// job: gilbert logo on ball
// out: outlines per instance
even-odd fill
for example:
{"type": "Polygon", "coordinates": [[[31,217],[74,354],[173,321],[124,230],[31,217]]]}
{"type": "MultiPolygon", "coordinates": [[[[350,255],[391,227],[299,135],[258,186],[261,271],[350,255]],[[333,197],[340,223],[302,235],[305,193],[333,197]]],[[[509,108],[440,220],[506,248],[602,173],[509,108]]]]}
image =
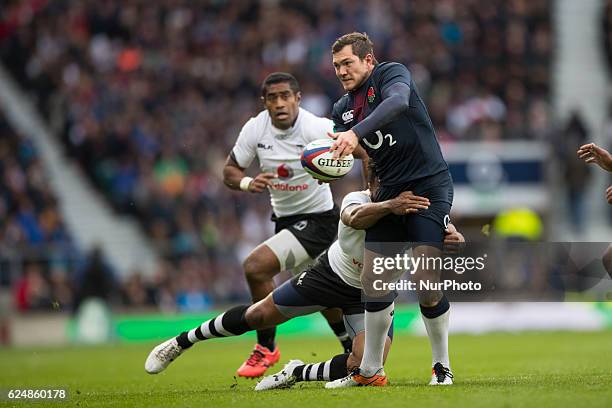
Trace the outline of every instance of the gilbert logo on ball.
{"type": "Polygon", "coordinates": [[[294,173],[292,168],[287,165],[288,164],[282,163],[284,164],[280,164],[277,168],[276,171],[278,178],[283,179],[289,179],[293,177],[294,173]]]}
{"type": "Polygon", "coordinates": [[[353,155],[349,155],[341,159],[332,159],[333,153],[329,150],[334,141],[330,139],[320,139],[312,142],[307,145],[304,150],[301,157],[301,163],[304,169],[316,179],[323,181],[332,181],[340,178],[347,174],[352,168],[354,161],[353,155]]]}

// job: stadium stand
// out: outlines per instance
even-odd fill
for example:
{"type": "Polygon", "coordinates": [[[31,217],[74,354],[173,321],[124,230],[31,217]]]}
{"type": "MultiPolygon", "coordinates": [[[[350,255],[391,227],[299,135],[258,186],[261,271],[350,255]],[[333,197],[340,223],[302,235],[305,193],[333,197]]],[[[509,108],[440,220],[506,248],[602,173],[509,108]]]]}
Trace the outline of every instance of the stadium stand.
{"type": "MultiPolygon", "coordinates": [[[[471,0],[458,7],[456,1],[389,1],[385,10],[375,0],[353,3],[337,1],[221,2],[209,1],[33,1],[14,2],[0,14],[0,56],[15,78],[37,98],[39,109],[56,128],[68,154],[81,164],[83,170],[118,211],[136,216],[166,260],[152,282],[135,273],[124,286],[122,300],[127,305],[156,305],[165,309],[197,310],[213,303],[246,298],[240,261],[250,248],[268,236],[271,226],[267,197],[233,193],[221,184],[219,171],[243,123],[262,108],[258,98],[260,81],[272,70],[290,71],[300,80],[304,93],[304,106],[319,114],[329,114],[330,104],[341,92],[331,68],[329,47],[338,34],[358,27],[368,32],[377,46],[379,60],[393,59],[408,65],[427,103],[439,137],[445,143],[464,140],[546,139],[550,137],[549,76],[552,44],[549,0],[471,0]],[[30,11],[28,20],[20,17],[24,8],[30,11]]],[[[345,192],[357,183],[353,178],[337,188],[345,192]]]]}
{"type": "Polygon", "coordinates": [[[30,140],[17,134],[9,127],[4,118],[0,116],[0,279],[5,285],[12,281],[14,285],[14,297],[16,309],[23,311],[50,308],[53,298],[67,305],[72,305],[71,275],[79,260],[79,254],[62,220],[54,194],[48,186],[44,170],[37,154],[30,140]]]}

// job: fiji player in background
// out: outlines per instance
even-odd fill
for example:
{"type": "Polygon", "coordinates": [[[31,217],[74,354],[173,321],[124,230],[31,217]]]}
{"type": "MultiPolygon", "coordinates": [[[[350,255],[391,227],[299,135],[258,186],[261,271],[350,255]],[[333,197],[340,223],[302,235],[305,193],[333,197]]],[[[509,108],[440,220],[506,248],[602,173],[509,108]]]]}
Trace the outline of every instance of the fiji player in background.
{"type": "MultiPolygon", "coordinates": [[[[374,163],[381,187],[372,201],[378,202],[390,199],[405,191],[411,191],[430,200],[430,207],[415,214],[388,215],[366,230],[366,247],[364,255],[364,266],[361,279],[365,294],[369,296],[365,309],[365,349],[360,368],[347,377],[328,384],[329,388],[384,384],[383,355],[386,334],[392,322],[393,308],[393,296],[383,296],[373,291],[373,262],[375,257],[386,254],[391,243],[412,243],[413,256],[439,256],[445,229],[449,225],[453,193],[452,179],[436,138],[432,122],[407,68],[402,64],[391,62],[378,63],[374,55],[373,44],[365,33],[351,33],[338,38],[332,46],[333,63],[337,77],[347,93],[335,103],[332,114],[335,133],[329,135],[336,139],[332,148],[335,158],[351,154],[360,144],[374,163]]],[[[421,291],[417,293],[427,332],[439,345],[434,352],[432,363],[432,381],[441,384],[453,384],[447,349],[450,304],[441,291],[421,291]]],[[[415,273],[415,279],[439,280],[439,271],[420,270],[415,273]]]]}
{"type": "MultiPolygon", "coordinates": [[[[301,166],[300,157],[304,147],[310,142],[322,138],[334,126],[329,119],[316,116],[299,107],[301,96],[299,84],[291,74],[279,72],[271,74],[263,81],[261,91],[265,109],[244,125],[223,169],[224,182],[229,188],[250,193],[270,192],[276,234],[255,248],[244,261],[245,274],[254,303],[265,298],[274,288],[273,278],[282,270],[299,271],[330,246],[336,238],[339,215],[339,210],[334,204],[329,186],[318,184],[301,166]],[[256,157],[262,171],[254,178],[247,176],[245,171],[256,157]]],[[[275,327],[257,330],[257,343],[250,356],[236,372],[240,377],[259,377],[281,357],[275,342],[275,327]]],[[[335,309],[322,311],[342,344],[345,352],[350,352],[351,342],[343,324],[341,310],[335,309]]]]}

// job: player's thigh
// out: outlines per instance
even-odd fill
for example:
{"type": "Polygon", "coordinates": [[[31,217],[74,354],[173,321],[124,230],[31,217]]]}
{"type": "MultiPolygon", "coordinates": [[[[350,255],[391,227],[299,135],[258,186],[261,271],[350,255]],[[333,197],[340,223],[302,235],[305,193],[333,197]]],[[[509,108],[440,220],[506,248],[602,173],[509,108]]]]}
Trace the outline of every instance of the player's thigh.
{"type": "Polygon", "coordinates": [[[314,299],[302,290],[298,286],[302,284],[300,280],[300,276],[296,276],[285,282],[274,290],[271,296],[276,307],[283,316],[288,319],[300,316],[311,314],[326,309],[327,307],[317,303],[317,299],[314,299]]]}
{"type": "Polygon", "coordinates": [[[394,246],[392,253],[383,251],[377,252],[366,248],[364,251],[364,266],[361,272],[360,278],[363,295],[362,300],[368,304],[368,310],[372,311],[385,309],[397,296],[397,292],[391,289],[389,284],[397,281],[405,271],[397,267],[394,261],[395,255],[403,252],[404,243],[390,244],[394,246]],[[389,258],[393,258],[391,263],[388,263],[389,258]]]}
{"type": "Polygon", "coordinates": [[[427,210],[421,213],[417,214],[398,215],[390,214],[382,218],[374,225],[366,230],[366,248],[379,253],[389,256],[395,254],[398,250],[398,248],[402,248],[401,243],[407,244],[414,243],[437,243],[443,241],[446,227],[450,221],[449,213],[451,208],[450,204],[446,202],[433,202],[427,210]]]}
{"type": "Polygon", "coordinates": [[[339,217],[339,210],[335,205],[333,209],[322,213],[305,215],[301,220],[289,223],[285,220],[280,220],[277,224],[276,231],[279,233],[286,230],[292,234],[292,237],[283,232],[283,239],[278,241],[279,247],[278,256],[282,263],[284,262],[282,269],[290,272],[294,275],[301,273],[307,267],[313,264],[315,259],[328,248],[337,239],[337,233],[339,217]],[[287,257],[282,251],[282,245],[289,246],[289,249],[294,248],[293,253],[289,251],[287,257]],[[286,256],[287,261],[284,260],[286,256]]]}
{"type": "Polygon", "coordinates": [[[326,253],[316,259],[314,264],[276,289],[273,293],[275,303],[281,312],[288,317],[294,317],[326,309],[335,308],[351,311],[358,307],[360,312],[363,308],[361,302],[361,290],[348,285],[331,269],[326,253]]]}
{"type": "Polygon", "coordinates": [[[450,204],[443,202],[437,202],[431,204],[430,208],[423,214],[409,214],[401,217],[403,228],[405,233],[406,241],[410,243],[422,243],[433,244],[437,246],[444,240],[445,230],[450,221],[449,213],[450,211],[450,204]]]}
{"type": "Polygon", "coordinates": [[[444,237],[444,213],[445,209],[443,207],[438,213],[438,219],[434,218],[418,216],[414,216],[406,220],[407,227],[413,231],[411,234],[412,258],[421,260],[417,265],[411,278],[417,285],[418,289],[416,293],[420,304],[424,306],[434,306],[442,298],[442,292],[439,290],[426,290],[420,288],[429,287],[440,281],[442,262],[442,244],[444,237]],[[420,282],[427,282],[429,285],[421,285],[420,282]]]}
{"type": "Polygon", "coordinates": [[[402,242],[406,241],[407,237],[405,229],[403,225],[403,216],[390,214],[383,217],[366,230],[366,235],[365,239],[366,243],[366,247],[375,252],[384,253],[388,252],[388,248],[393,248],[387,243],[402,242]]]}
{"type": "Polygon", "coordinates": [[[252,329],[261,329],[276,326],[288,320],[288,318],[284,315],[281,312],[274,302],[272,294],[269,294],[267,297],[256,303],[250,306],[247,310],[245,318],[246,318],[247,322],[252,329]]]}
{"type": "Polygon", "coordinates": [[[252,281],[269,280],[271,279],[281,271],[279,259],[273,250],[264,242],[255,248],[247,257],[243,263],[243,267],[247,278],[252,281]]]}
{"type": "Polygon", "coordinates": [[[361,282],[365,294],[370,297],[381,297],[388,296],[390,291],[386,289],[382,289],[376,282],[383,282],[387,283],[396,281],[401,275],[401,270],[394,267],[396,265],[385,262],[387,258],[395,258],[397,254],[402,254],[407,247],[407,235],[403,224],[402,217],[391,214],[384,217],[371,227],[366,230],[364,257],[364,265],[361,276],[361,282]]]}
{"type": "Polygon", "coordinates": [[[311,259],[315,259],[328,248],[337,239],[339,216],[339,210],[336,205],[332,210],[317,214],[310,214],[303,219],[294,223],[284,226],[284,228],[290,231],[300,243],[311,259]]]}
{"type": "Polygon", "coordinates": [[[293,272],[309,264],[312,260],[306,249],[294,234],[288,229],[283,229],[260,245],[265,247],[274,258],[276,262],[276,272],[288,270],[293,272]]]}

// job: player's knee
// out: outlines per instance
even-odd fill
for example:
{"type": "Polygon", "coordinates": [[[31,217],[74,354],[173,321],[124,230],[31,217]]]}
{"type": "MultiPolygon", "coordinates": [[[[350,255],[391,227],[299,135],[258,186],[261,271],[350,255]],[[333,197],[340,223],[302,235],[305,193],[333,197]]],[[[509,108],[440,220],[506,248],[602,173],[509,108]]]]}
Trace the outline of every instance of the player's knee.
{"type": "Polygon", "coordinates": [[[366,296],[373,298],[383,297],[389,293],[389,290],[379,284],[382,282],[390,282],[387,280],[382,279],[374,274],[368,273],[363,273],[360,278],[361,284],[364,292],[366,296]]]}
{"type": "Polygon", "coordinates": [[[262,303],[263,302],[258,302],[250,307],[247,311],[245,317],[247,322],[252,329],[258,329],[265,328],[266,318],[266,312],[265,308],[262,303]]]}
{"type": "Polygon", "coordinates": [[[265,260],[261,257],[253,253],[247,257],[247,259],[243,262],[243,266],[247,280],[250,282],[260,282],[268,280],[272,278],[274,274],[270,272],[266,264],[265,260]]]}
{"type": "Polygon", "coordinates": [[[433,307],[437,305],[443,297],[443,293],[440,291],[417,291],[417,297],[420,305],[426,307],[433,307]]]}

